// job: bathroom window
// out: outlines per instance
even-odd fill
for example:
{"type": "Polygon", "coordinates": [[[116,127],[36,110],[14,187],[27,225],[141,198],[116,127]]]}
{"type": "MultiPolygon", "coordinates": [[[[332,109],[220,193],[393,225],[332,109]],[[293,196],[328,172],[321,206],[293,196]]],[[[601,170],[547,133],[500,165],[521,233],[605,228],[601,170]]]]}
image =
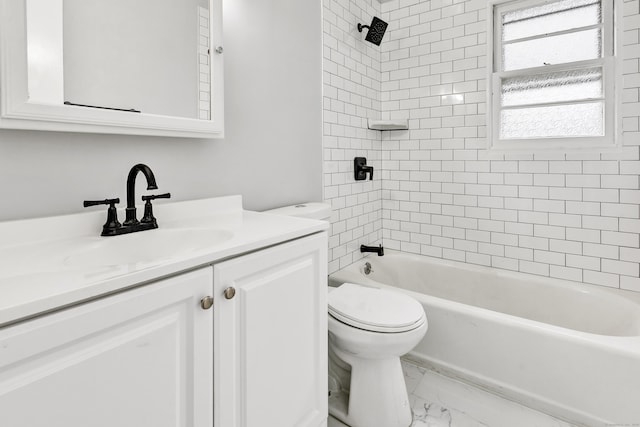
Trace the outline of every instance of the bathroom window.
{"type": "Polygon", "coordinates": [[[492,139],[494,148],[613,146],[615,138],[615,111],[614,0],[519,0],[493,4],[493,70],[491,78],[492,98],[492,139]]]}

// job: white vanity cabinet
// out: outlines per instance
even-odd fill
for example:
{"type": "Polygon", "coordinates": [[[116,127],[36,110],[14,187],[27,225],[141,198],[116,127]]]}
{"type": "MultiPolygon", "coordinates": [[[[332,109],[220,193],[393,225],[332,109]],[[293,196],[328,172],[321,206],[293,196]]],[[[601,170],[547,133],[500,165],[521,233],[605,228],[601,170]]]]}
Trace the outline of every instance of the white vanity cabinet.
{"type": "Polygon", "coordinates": [[[216,356],[214,362],[214,427],[311,427],[326,426],[327,418],[327,284],[326,233],[307,237],[214,265],[214,346],[216,356]]]}
{"type": "Polygon", "coordinates": [[[327,235],[322,232],[231,258],[160,280],[150,280],[146,284],[0,328],[0,427],[314,427],[327,426],[327,325],[326,321],[327,235]],[[214,297],[212,306],[207,304],[206,297],[214,297]]]}
{"type": "Polygon", "coordinates": [[[207,267],[94,301],[0,329],[0,425],[8,427],[179,427],[211,427],[213,414],[212,365],[212,328],[213,310],[201,308],[201,299],[212,294],[212,269],[207,267]]]}

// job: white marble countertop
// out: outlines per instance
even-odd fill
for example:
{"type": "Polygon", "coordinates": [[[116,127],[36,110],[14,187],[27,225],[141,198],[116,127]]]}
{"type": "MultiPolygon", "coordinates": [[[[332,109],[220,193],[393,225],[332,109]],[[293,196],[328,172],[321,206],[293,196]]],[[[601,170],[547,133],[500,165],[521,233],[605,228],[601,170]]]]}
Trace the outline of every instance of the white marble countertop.
{"type": "MultiPolygon", "coordinates": [[[[159,229],[111,237],[101,237],[100,233],[106,218],[106,206],[101,206],[90,212],[78,214],[27,220],[0,222],[0,327],[44,313],[133,287],[292,239],[326,230],[328,222],[247,211],[243,210],[240,195],[216,198],[154,205],[154,214],[158,220],[159,229]],[[99,249],[117,243],[114,247],[126,248],[125,255],[105,256],[99,249]],[[135,249],[139,246],[150,249],[141,259],[130,261],[126,258],[129,250],[136,257],[135,249]],[[165,247],[155,255],[168,234],[172,245],[177,243],[175,251],[167,251],[165,247]],[[194,246],[190,247],[191,237],[199,238],[194,246]],[[209,244],[206,236],[212,236],[213,243],[209,244]],[[121,239],[116,242],[104,239],[121,239]]],[[[143,207],[138,206],[138,217],[142,217],[143,207]]],[[[123,212],[119,211],[120,221],[124,218],[123,212]]]]}

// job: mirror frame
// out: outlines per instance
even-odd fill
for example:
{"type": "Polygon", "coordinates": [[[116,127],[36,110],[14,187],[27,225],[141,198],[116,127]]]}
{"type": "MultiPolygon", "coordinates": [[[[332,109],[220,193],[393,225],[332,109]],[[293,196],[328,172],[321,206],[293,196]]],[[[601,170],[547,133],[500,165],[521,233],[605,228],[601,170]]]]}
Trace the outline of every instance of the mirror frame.
{"type": "Polygon", "coordinates": [[[0,0],[0,128],[13,129],[96,133],[204,138],[224,138],[224,97],[223,74],[223,54],[216,52],[216,48],[222,45],[222,0],[210,0],[211,96],[211,120],[205,120],[149,114],[96,109],[64,105],[29,103],[28,90],[27,37],[26,18],[26,0],[0,0]]]}

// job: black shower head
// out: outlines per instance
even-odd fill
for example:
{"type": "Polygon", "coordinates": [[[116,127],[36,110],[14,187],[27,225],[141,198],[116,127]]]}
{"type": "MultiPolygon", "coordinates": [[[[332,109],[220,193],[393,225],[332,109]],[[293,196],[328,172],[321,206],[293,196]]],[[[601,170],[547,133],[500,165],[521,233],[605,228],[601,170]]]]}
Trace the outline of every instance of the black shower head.
{"type": "Polygon", "coordinates": [[[388,24],[377,17],[374,17],[370,26],[358,24],[358,31],[362,32],[363,28],[368,28],[368,32],[365,38],[365,40],[370,42],[378,46],[380,45],[388,24]]]}

